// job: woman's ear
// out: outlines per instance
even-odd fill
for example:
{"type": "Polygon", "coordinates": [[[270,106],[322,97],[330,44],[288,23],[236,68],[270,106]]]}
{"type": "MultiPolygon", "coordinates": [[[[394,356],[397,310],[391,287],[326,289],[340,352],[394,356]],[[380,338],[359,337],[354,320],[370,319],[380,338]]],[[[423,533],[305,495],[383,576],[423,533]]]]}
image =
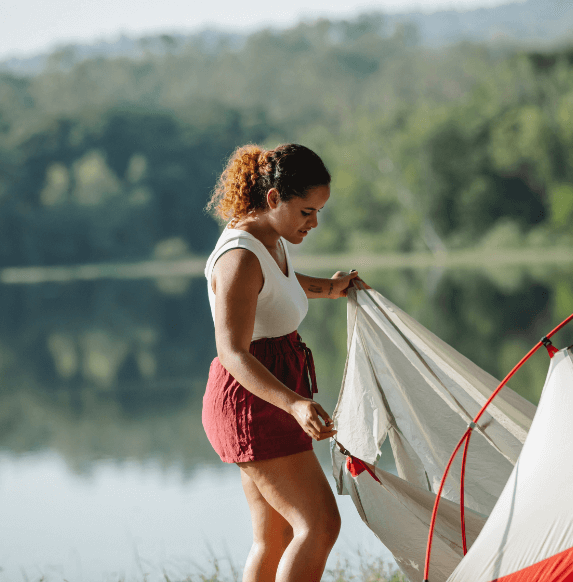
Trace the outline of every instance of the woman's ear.
{"type": "Polygon", "coordinates": [[[280,201],[280,195],[277,189],[273,188],[268,190],[267,195],[267,202],[269,209],[273,209],[277,207],[280,201]]]}

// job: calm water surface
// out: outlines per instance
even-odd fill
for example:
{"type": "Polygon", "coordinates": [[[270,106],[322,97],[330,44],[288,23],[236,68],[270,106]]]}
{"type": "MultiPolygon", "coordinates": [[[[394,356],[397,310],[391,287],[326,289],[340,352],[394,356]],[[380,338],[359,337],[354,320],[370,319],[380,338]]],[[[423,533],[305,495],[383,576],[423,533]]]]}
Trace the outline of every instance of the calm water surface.
{"type": "MultiPolygon", "coordinates": [[[[179,277],[140,281],[105,281],[0,286],[0,469],[0,581],[76,581],[162,579],[164,571],[173,580],[201,571],[211,572],[210,561],[216,556],[224,569],[241,568],[251,543],[250,519],[236,467],[222,464],[209,446],[200,423],[200,404],[210,361],[216,352],[204,280],[179,277]]],[[[573,311],[573,275],[568,267],[549,266],[532,268],[445,271],[430,269],[360,272],[369,283],[457,349],[499,378],[505,374],[539,338],[573,311]]],[[[332,413],[338,392],[345,358],[346,326],[344,301],[315,301],[300,331],[315,353],[319,383],[318,400],[332,413]]],[[[361,521],[348,497],[338,498],[343,519],[342,532],[328,566],[334,567],[337,557],[355,559],[358,550],[390,557],[361,521]]],[[[536,403],[547,369],[546,355],[540,353],[515,378],[511,387],[536,403]]],[[[319,443],[315,448],[329,475],[327,443],[319,443]]],[[[554,340],[559,347],[573,343],[573,333],[569,328],[554,340]]],[[[394,461],[387,453],[381,461],[390,470],[394,461]]]]}

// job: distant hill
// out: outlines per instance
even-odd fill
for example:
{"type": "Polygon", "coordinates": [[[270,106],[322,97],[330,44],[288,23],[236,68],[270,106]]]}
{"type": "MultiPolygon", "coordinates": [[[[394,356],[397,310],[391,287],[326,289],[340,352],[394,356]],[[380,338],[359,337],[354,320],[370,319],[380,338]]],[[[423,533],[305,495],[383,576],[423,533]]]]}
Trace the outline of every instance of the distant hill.
{"type": "MultiPolygon", "coordinates": [[[[573,38],[573,2],[569,0],[518,0],[497,7],[460,11],[455,10],[439,11],[434,13],[414,12],[391,14],[384,14],[387,34],[391,34],[399,24],[413,24],[418,32],[418,42],[423,46],[438,47],[466,40],[476,41],[550,45],[573,38]]],[[[209,29],[189,34],[167,34],[137,38],[133,38],[123,35],[117,40],[103,40],[89,44],[76,44],[61,46],[54,51],[23,58],[11,58],[0,62],[0,72],[11,72],[24,75],[33,75],[45,70],[51,60],[55,60],[60,68],[67,68],[85,59],[114,57],[141,58],[148,52],[156,54],[181,51],[188,44],[200,44],[206,52],[216,51],[218,46],[242,46],[247,34],[218,31],[209,29]]]]}
{"type": "Polygon", "coordinates": [[[512,2],[496,7],[464,11],[441,11],[430,14],[418,12],[413,13],[385,15],[388,24],[409,23],[413,24],[418,28],[421,44],[429,46],[440,46],[464,40],[481,41],[497,41],[504,40],[522,43],[538,43],[549,44],[573,38],[573,2],[569,0],[527,0],[523,2],[512,2]]]}
{"type": "MultiPolygon", "coordinates": [[[[385,32],[390,36],[398,25],[413,24],[418,32],[417,41],[421,46],[438,47],[466,40],[478,42],[506,42],[511,44],[550,45],[573,38],[573,2],[569,0],[527,0],[510,2],[502,6],[462,11],[450,10],[431,13],[415,12],[392,14],[384,14],[385,32]]],[[[182,51],[189,44],[200,45],[205,52],[217,51],[218,47],[233,47],[240,48],[248,35],[214,30],[205,30],[188,34],[168,34],[138,38],[133,38],[123,35],[119,39],[112,41],[103,40],[92,44],[74,44],[61,47],[52,52],[25,58],[12,58],[0,62],[0,70],[25,75],[33,75],[42,71],[54,60],[61,69],[71,68],[76,63],[86,59],[116,57],[141,58],[148,52],[159,54],[182,51]]]]}
{"type": "Polygon", "coordinates": [[[134,38],[122,35],[115,41],[102,40],[89,44],[73,44],[61,46],[53,51],[25,58],[11,58],[0,62],[0,72],[9,72],[26,75],[34,75],[43,71],[52,62],[57,62],[58,68],[65,70],[86,59],[123,57],[135,59],[142,58],[148,53],[159,55],[169,53],[179,53],[188,45],[199,45],[205,53],[216,52],[219,47],[235,47],[239,49],[247,35],[206,29],[192,34],[166,34],[134,38]]]}

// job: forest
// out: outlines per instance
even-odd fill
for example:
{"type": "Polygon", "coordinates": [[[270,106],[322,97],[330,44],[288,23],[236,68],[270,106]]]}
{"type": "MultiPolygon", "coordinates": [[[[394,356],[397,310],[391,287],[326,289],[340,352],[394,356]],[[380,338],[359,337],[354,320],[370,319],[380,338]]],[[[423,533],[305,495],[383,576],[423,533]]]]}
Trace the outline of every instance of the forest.
{"type": "MultiPolygon", "coordinates": [[[[358,268],[364,280],[429,330],[495,377],[502,379],[533,345],[573,311],[573,76],[573,36],[555,38],[573,19],[573,8],[559,0],[527,0],[465,16],[437,15],[420,27],[375,12],[350,19],[322,19],[279,30],[269,28],[246,34],[161,35],[132,41],[127,51],[103,54],[71,46],[37,57],[27,72],[0,66],[0,447],[5,489],[16,482],[19,513],[41,503],[55,516],[53,499],[26,492],[60,486],[68,514],[84,520],[85,514],[51,472],[24,473],[18,468],[57,458],[84,484],[96,480],[99,467],[158,469],[165,484],[180,472],[187,484],[220,461],[202,430],[201,406],[210,364],[217,351],[202,266],[223,226],[204,210],[221,171],[235,147],[251,142],[270,148],[285,142],[301,142],[321,155],[332,174],[332,196],[318,218],[320,224],[292,254],[302,271],[326,277],[338,269],[358,268]],[[508,16],[516,33],[552,31],[546,43],[485,40],[491,21],[504,28],[508,16]],[[449,34],[457,40],[438,46],[436,40],[449,34]]],[[[321,405],[332,414],[337,401],[347,353],[347,301],[313,301],[299,332],[314,353],[321,405]]],[[[541,349],[511,380],[510,388],[537,405],[547,372],[548,354],[541,349]]],[[[9,530],[24,533],[22,547],[30,548],[30,530],[57,540],[64,523],[59,515],[42,531],[43,513],[9,530]]],[[[98,532],[85,520],[85,529],[70,530],[79,541],[106,540],[117,519],[98,532]]],[[[559,349],[573,344],[573,324],[552,338],[559,349]]],[[[209,486],[211,496],[227,495],[226,490],[209,486]]],[[[324,442],[320,459],[328,464],[328,447],[324,442]]],[[[89,488],[90,504],[102,493],[89,488]]]]}
{"type": "MultiPolygon", "coordinates": [[[[382,14],[367,14],[352,20],[322,20],[283,30],[262,30],[240,39],[227,35],[197,35],[186,40],[164,35],[143,46],[141,55],[77,58],[72,49],[53,52],[44,71],[30,76],[0,72],[0,276],[11,267],[65,266],[207,257],[222,227],[203,210],[227,158],[236,147],[251,141],[271,148],[283,142],[300,142],[320,153],[332,173],[332,196],[320,217],[321,224],[296,251],[314,255],[379,256],[391,253],[428,252],[440,257],[468,249],[490,256],[509,249],[566,252],[573,240],[573,44],[535,51],[499,43],[462,42],[440,47],[423,46],[417,28],[404,24],[391,28],[382,14]]],[[[141,280],[68,281],[42,284],[0,284],[0,400],[0,449],[22,452],[53,446],[80,472],[86,461],[100,456],[182,458],[188,467],[213,454],[203,435],[198,412],[209,365],[216,351],[203,277],[181,276],[141,280]]],[[[428,268],[360,271],[365,279],[427,327],[491,373],[501,378],[541,335],[570,313],[573,296],[569,263],[552,268],[542,262],[527,268],[520,264],[473,271],[428,264],[428,268]]],[[[323,404],[333,408],[343,369],[346,337],[343,302],[317,302],[300,332],[315,347],[323,404]]],[[[535,403],[538,399],[547,364],[543,360],[511,385],[535,403]]]]}
{"type": "Polygon", "coordinates": [[[365,14],[353,20],[321,20],[282,30],[260,30],[236,44],[223,35],[183,41],[167,35],[158,38],[164,50],[144,52],[142,57],[91,58],[71,65],[73,55],[64,50],[52,54],[44,71],[34,76],[0,74],[0,267],[80,264],[208,254],[221,227],[203,210],[227,157],[239,145],[250,141],[271,147],[284,142],[300,142],[318,151],[333,174],[332,197],[322,216],[322,224],[305,245],[304,253],[376,253],[428,250],[435,253],[478,246],[491,249],[570,245],[573,207],[573,45],[537,52],[501,45],[465,42],[439,48],[421,47],[415,26],[401,23],[390,32],[382,14],[365,14]]]}

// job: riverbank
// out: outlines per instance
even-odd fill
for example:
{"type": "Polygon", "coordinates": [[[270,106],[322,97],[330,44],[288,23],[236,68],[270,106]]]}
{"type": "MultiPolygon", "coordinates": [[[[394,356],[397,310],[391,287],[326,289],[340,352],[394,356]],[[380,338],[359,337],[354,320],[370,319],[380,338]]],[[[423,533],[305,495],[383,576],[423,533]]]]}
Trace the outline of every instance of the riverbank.
{"type": "MultiPolygon", "coordinates": [[[[573,263],[573,251],[567,247],[534,248],[495,250],[481,248],[435,253],[423,252],[413,253],[301,255],[295,255],[292,259],[295,268],[302,270],[317,269],[338,269],[342,266],[347,266],[357,269],[418,269],[433,268],[454,269],[477,268],[496,266],[506,266],[564,264],[573,263]]],[[[175,260],[155,260],[132,263],[102,263],[66,266],[8,267],[0,270],[0,284],[34,284],[52,282],[62,283],[85,280],[114,279],[152,279],[166,277],[194,277],[203,276],[206,257],[188,257],[175,260]]]]}

